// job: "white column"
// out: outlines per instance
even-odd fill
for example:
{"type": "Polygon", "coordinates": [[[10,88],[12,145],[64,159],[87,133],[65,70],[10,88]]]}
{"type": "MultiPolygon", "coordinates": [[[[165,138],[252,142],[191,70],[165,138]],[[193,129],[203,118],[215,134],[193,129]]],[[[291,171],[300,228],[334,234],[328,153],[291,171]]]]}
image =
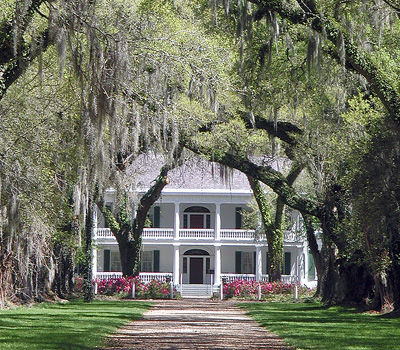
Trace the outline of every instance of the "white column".
{"type": "Polygon", "coordinates": [[[95,279],[98,271],[97,264],[97,245],[95,244],[93,244],[92,253],[92,278],[95,279]]]}
{"type": "Polygon", "coordinates": [[[175,203],[175,207],[174,224],[174,238],[175,240],[179,240],[179,236],[180,220],[180,205],[179,203],[175,203]]]}
{"type": "Polygon", "coordinates": [[[303,254],[304,260],[302,266],[304,269],[304,271],[300,271],[301,281],[302,284],[308,282],[309,278],[308,274],[309,270],[309,260],[308,253],[309,255],[308,248],[308,244],[307,240],[304,240],[303,247],[303,254]]]}
{"type": "Polygon", "coordinates": [[[214,262],[215,268],[215,275],[214,284],[216,285],[220,285],[221,281],[221,247],[220,245],[216,245],[215,248],[215,264],[214,262]]]}
{"type": "Polygon", "coordinates": [[[93,231],[94,235],[92,236],[95,236],[96,235],[97,225],[98,224],[97,205],[94,206],[93,215],[93,231]]]}
{"type": "Polygon", "coordinates": [[[180,266],[179,268],[180,262],[180,245],[178,244],[174,244],[174,251],[173,270],[173,283],[174,285],[178,285],[180,282],[180,266]]]}
{"type": "MultiPolygon", "coordinates": [[[[92,246],[92,278],[96,278],[97,270],[98,272],[97,263],[97,245],[95,242],[92,246]]],[[[92,238],[94,241],[97,234],[97,219],[98,221],[97,212],[97,207],[95,204],[93,208],[92,224],[93,230],[92,234],[92,238]]]]}
{"type": "Polygon", "coordinates": [[[219,241],[220,239],[221,221],[220,209],[221,205],[220,203],[216,203],[215,222],[215,240],[219,241]]]}
{"type": "Polygon", "coordinates": [[[261,246],[257,245],[256,248],[256,270],[255,268],[256,274],[256,281],[261,281],[262,273],[262,255],[261,246]]]}

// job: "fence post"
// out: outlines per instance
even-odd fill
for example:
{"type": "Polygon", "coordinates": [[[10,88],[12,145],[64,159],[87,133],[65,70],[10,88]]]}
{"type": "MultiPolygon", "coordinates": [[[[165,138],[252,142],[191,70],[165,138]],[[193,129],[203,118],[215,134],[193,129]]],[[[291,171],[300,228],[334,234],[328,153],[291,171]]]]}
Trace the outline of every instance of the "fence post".
{"type": "Polygon", "coordinates": [[[173,299],[173,295],[174,289],[173,282],[172,282],[170,277],[166,277],[166,283],[168,283],[170,287],[170,299],[173,299]]]}
{"type": "Polygon", "coordinates": [[[298,300],[298,286],[296,283],[295,288],[295,300],[298,300]]]}
{"type": "Polygon", "coordinates": [[[136,287],[135,280],[133,280],[132,283],[132,299],[135,299],[135,291],[136,287]]]}
{"type": "Polygon", "coordinates": [[[223,288],[224,284],[224,280],[222,277],[220,285],[220,300],[223,300],[224,296],[223,288]]]}
{"type": "Polygon", "coordinates": [[[98,284],[99,283],[95,282],[94,294],[97,295],[98,293],[98,284]]]}
{"type": "Polygon", "coordinates": [[[258,299],[260,302],[261,298],[261,285],[259,282],[258,287],[258,299]]]}

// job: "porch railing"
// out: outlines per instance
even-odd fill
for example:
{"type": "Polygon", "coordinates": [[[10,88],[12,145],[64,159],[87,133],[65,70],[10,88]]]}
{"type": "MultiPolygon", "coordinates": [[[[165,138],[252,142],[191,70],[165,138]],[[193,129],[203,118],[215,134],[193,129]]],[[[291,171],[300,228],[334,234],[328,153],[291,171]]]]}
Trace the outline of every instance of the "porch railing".
{"type": "Polygon", "coordinates": [[[122,272],[97,272],[93,277],[94,279],[105,280],[113,279],[122,277],[122,272]]]}
{"type": "Polygon", "coordinates": [[[174,230],[169,228],[145,228],[143,231],[142,238],[147,239],[173,239],[174,237],[174,230]]]}
{"type": "MultiPolygon", "coordinates": [[[[153,280],[157,280],[159,281],[166,282],[168,278],[172,279],[172,273],[153,273],[141,272],[140,274],[139,272],[139,277],[143,283],[148,283],[153,280]]],[[[122,277],[122,272],[97,272],[93,277],[96,279],[101,280],[106,279],[106,280],[118,278],[122,277]]]]}
{"type": "MultiPolygon", "coordinates": [[[[265,242],[267,238],[263,235],[255,236],[254,230],[226,229],[220,229],[220,237],[221,241],[252,241],[265,242]]],[[[179,239],[188,240],[186,239],[207,240],[215,240],[215,229],[179,229],[179,239]]],[[[166,239],[170,240],[174,239],[174,229],[170,228],[145,228],[142,235],[143,239],[166,239]]],[[[97,228],[95,234],[95,238],[113,238],[114,236],[109,228],[97,228]]],[[[301,241],[301,237],[297,232],[285,231],[285,241],[290,242],[296,242],[301,241]]]]}
{"type": "MultiPolygon", "coordinates": [[[[221,278],[227,282],[231,282],[237,280],[251,281],[255,281],[257,279],[256,278],[255,274],[221,274],[221,278]]],[[[286,275],[281,275],[281,281],[284,282],[291,283],[296,281],[296,276],[286,275]]],[[[268,274],[262,274],[261,277],[260,281],[268,281],[268,274]]]]}
{"type": "Polygon", "coordinates": [[[172,280],[172,273],[147,273],[143,272],[139,274],[139,276],[142,282],[147,283],[148,283],[153,280],[157,280],[159,281],[166,282],[168,278],[172,280]]]}
{"type": "Polygon", "coordinates": [[[221,240],[253,240],[259,237],[255,237],[255,232],[254,230],[250,230],[230,229],[221,229],[221,240]]]}
{"type": "Polygon", "coordinates": [[[180,229],[179,232],[179,238],[186,239],[214,239],[214,229],[180,229]]]}
{"type": "Polygon", "coordinates": [[[109,228],[97,228],[95,232],[95,237],[100,238],[107,238],[114,237],[113,233],[111,231],[109,228]]]}

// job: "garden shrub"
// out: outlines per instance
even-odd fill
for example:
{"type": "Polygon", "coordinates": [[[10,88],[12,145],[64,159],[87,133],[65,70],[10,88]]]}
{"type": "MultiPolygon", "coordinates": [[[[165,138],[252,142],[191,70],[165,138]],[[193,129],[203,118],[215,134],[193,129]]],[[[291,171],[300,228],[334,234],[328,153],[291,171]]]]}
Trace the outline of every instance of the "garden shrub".
{"type": "MultiPolygon", "coordinates": [[[[162,282],[157,280],[153,280],[148,283],[143,283],[139,277],[117,277],[119,278],[105,279],[96,279],[92,282],[97,285],[97,294],[102,295],[117,295],[123,297],[130,296],[132,293],[132,286],[134,282],[136,287],[135,292],[136,298],[151,299],[164,299],[170,297],[170,287],[168,283],[162,282]]],[[[78,292],[82,292],[83,279],[80,277],[75,277],[75,290],[78,292]]]]}
{"type": "Polygon", "coordinates": [[[231,297],[239,298],[254,299],[258,298],[258,285],[261,284],[261,298],[266,299],[276,296],[289,295],[294,294],[295,287],[297,284],[299,295],[310,294],[311,290],[304,286],[302,286],[298,283],[276,282],[265,282],[247,281],[238,279],[224,284],[223,288],[224,296],[227,298],[233,298],[231,297]]]}

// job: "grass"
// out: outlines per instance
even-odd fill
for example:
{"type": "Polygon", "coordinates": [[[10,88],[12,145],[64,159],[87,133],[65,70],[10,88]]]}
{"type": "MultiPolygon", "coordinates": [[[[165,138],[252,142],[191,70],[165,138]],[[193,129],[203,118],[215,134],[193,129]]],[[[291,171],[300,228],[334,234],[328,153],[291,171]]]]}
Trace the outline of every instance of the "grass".
{"type": "Polygon", "coordinates": [[[17,350],[68,350],[91,349],[102,344],[105,336],[114,332],[117,328],[130,321],[139,317],[150,307],[150,303],[131,301],[95,301],[89,304],[79,301],[59,304],[45,303],[31,307],[21,307],[0,311],[0,350],[10,349],[17,350]]]}
{"type": "Polygon", "coordinates": [[[338,350],[400,350],[400,318],[390,318],[386,316],[376,314],[360,313],[355,308],[339,307],[326,307],[318,303],[246,303],[240,305],[249,311],[250,315],[265,327],[279,335],[289,343],[299,349],[338,350]]]}

